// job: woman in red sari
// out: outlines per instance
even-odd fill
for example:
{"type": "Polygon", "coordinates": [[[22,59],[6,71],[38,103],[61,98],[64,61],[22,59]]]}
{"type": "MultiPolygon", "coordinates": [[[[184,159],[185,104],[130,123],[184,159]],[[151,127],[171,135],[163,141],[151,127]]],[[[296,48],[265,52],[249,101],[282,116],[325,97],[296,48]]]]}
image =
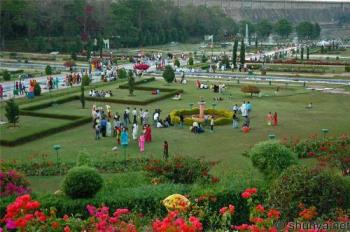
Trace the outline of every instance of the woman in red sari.
{"type": "Polygon", "coordinates": [[[273,122],[274,126],[277,126],[278,122],[278,118],[277,113],[276,111],[273,116],[273,122]]]}
{"type": "Polygon", "coordinates": [[[151,133],[151,128],[147,123],[145,130],[145,139],[146,143],[147,143],[151,142],[152,138],[151,133]]]}

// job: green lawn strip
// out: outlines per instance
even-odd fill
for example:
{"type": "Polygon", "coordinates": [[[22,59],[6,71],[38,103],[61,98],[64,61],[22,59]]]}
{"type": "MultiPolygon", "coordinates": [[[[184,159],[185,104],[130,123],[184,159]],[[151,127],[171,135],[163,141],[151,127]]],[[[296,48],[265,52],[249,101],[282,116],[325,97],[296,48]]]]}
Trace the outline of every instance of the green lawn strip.
{"type": "MultiPolygon", "coordinates": [[[[141,186],[150,184],[150,178],[146,177],[145,173],[142,171],[134,172],[130,172],[124,173],[102,174],[105,183],[103,192],[104,191],[106,192],[114,190],[112,189],[116,187],[121,188],[127,188],[141,186]]],[[[33,192],[40,193],[53,193],[60,188],[60,186],[65,176],[29,176],[30,185],[33,192]]]]}
{"type": "MultiPolygon", "coordinates": [[[[34,118],[32,115],[32,120],[24,122],[22,127],[15,132],[11,133],[11,128],[3,129],[5,131],[1,133],[6,135],[0,139],[0,145],[5,146],[16,146],[48,136],[62,131],[71,129],[91,121],[91,117],[81,117],[74,120],[65,120],[61,118],[53,117],[50,115],[40,115],[40,118],[36,114],[34,118]],[[66,122],[57,125],[57,120],[63,120],[66,122]]],[[[26,116],[21,116],[21,120],[23,120],[26,116]]]]}

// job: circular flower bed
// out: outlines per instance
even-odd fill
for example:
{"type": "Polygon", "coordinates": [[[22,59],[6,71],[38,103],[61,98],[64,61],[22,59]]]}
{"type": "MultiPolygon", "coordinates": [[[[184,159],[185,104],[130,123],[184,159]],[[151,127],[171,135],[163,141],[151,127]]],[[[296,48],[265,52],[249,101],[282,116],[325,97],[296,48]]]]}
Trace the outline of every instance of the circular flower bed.
{"type": "MultiPolygon", "coordinates": [[[[193,122],[197,120],[192,116],[198,116],[199,112],[199,108],[193,108],[195,109],[187,110],[174,110],[170,113],[171,121],[176,123],[180,123],[180,117],[181,113],[184,117],[184,124],[190,126],[192,126],[193,122]]],[[[213,116],[214,118],[214,124],[217,125],[224,125],[232,123],[233,112],[226,110],[207,109],[204,111],[205,115],[213,116]]]]}

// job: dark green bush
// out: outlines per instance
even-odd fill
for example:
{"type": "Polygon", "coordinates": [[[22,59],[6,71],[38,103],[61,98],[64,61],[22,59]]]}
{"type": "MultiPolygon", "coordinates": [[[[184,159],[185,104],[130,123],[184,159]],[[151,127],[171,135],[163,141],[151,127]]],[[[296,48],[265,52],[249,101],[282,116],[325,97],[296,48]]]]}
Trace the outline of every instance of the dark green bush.
{"type": "Polygon", "coordinates": [[[39,83],[36,83],[34,87],[34,95],[36,96],[40,96],[41,94],[41,88],[39,83]]]}
{"type": "Polygon", "coordinates": [[[9,81],[11,78],[11,76],[8,70],[5,69],[2,74],[3,75],[3,79],[6,81],[9,81]]]}
{"type": "Polygon", "coordinates": [[[123,68],[122,68],[118,70],[118,78],[121,79],[126,79],[128,76],[126,70],[123,68]]]}
{"type": "Polygon", "coordinates": [[[350,66],[345,66],[345,72],[350,72],[350,66]]]}
{"type": "Polygon", "coordinates": [[[48,75],[52,75],[53,71],[52,73],[52,69],[50,65],[47,65],[45,69],[45,74],[48,75]]]}
{"type": "Polygon", "coordinates": [[[249,155],[252,161],[253,165],[259,169],[266,177],[270,178],[274,178],[278,176],[282,171],[291,165],[296,163],[297,155],[290,150],[290,149],[276,141],[265,141],[257,144],[249,151],[249,155]]]}
{"type": "Polygon", "coordinates": [[[103,184],[103,180],[101,176],[96,169],[86,166],[79,166],[71,169],[67,174],[62,184],[62,188],[66,195],[70,196],[72,198],[88,198],[92,197],[102,188],[103,184]]]}
{"type": "Polygon", "coordinates": [[[349,198],[348,200],[349,191],[345,186],[344,181],[339,176],[335,176],[328,173],[317,170],[313,170],[303,166],[291,166],[282,173],[272,184],[268,193],[268,205],[282,211],[282,217],[287,220],[291,220],[298,217],[298,212],[300,211],[299,204],[301,203],[308,207],[315,206],[319,216],[327,214],[333,209],[337,208],[337,207],[345,209],[349,207],[349,198]]]}

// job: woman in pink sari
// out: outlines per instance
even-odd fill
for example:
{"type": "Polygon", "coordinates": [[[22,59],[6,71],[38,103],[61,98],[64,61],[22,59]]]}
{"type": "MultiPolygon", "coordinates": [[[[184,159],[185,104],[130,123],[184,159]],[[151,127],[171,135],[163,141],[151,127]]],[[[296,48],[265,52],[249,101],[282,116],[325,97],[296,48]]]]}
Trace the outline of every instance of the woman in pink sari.
{"type": "Polygon", "coordinates": [[[141,134],[139,138],[138,144],[139,142],[139,148],[140,152],[144,152],[145,138],[144,134],[141,134]]]}

